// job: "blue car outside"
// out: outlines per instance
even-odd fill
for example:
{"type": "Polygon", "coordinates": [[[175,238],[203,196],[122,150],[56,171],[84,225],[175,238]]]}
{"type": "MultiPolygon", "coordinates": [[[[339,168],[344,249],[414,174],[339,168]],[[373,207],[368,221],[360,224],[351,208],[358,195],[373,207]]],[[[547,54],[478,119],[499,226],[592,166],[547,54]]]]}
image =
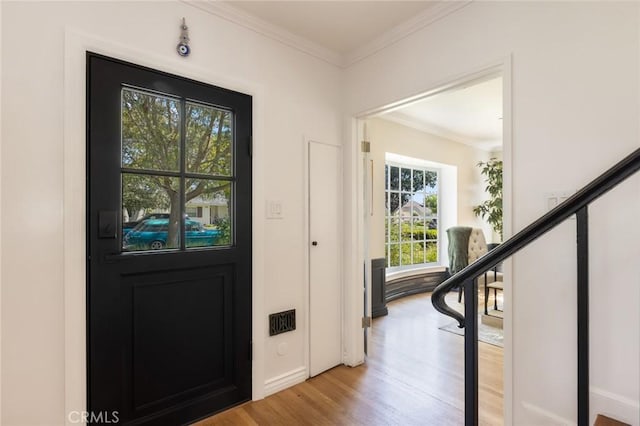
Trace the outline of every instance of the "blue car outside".
{"type": "Polygon", "coordinates": [[[139,220],[124,222],[122,225],[123,232],[123,236],[125,235],[134,228],[141,223],[147,220],[152,219],[159,219],[164,218],[168,219],[171,215],[168,213],[149,213],[139,220]]]}
{"type": "MultiPolygon", "coordinates": [[[[164,249],[167,245],[169,219],[165,218],[153,219],[146,220],[140,223],[127,233],[124,239],[123,249],[127,251],[148,250],[157,250],[164,249]]],[[[214,229],[205,229],[202,224],[196,221],[187,219],[185,222],[185,233],[186,247],[199,247],[214,246],[219,237],[221,231],[214,229]]]]}
{"type": "MultiPolygon", "coordinates": [[[[139,224],[147,220],[152,219],[163,219],[161,218],[167,219],[170,217],[170,213],[151,213],[146,215],[141,219],[133,221],[124,222],[122,225],[123,237],[130,231],[139,224]]],[[[185,219],[189,220],[189,216],[185,214],[185,219]]]]}

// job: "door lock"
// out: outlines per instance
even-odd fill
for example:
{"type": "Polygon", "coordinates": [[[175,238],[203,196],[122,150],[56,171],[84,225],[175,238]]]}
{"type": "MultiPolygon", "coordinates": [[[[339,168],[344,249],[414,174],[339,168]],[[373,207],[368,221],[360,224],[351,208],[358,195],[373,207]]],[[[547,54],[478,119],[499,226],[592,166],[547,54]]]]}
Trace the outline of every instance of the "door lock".
{"type": "Polygon", "coordinates": [[[100,210],[98,213],[98,238],[103,239],[113,239],[117,238],[117,230],[118,220],[117,211],[110,211],[100,210]]]}
{"type": "Polygon", "coordinates": [[[313,246],[317,246],[318,244],[318,242],[317,241],[313,241],[312,244],[313,246]]]}

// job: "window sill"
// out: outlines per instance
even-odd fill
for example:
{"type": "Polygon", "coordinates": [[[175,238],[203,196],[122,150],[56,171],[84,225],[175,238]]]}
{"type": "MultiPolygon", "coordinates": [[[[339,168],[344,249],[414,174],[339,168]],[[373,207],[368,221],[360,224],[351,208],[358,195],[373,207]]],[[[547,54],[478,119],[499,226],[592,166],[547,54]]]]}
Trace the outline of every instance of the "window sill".
{"type": "Polygon", "coordinates": [[[395,271],[390,273],[386,273],[386,281],[390,281],[394,280],[408,277],[421,274],[430,273],[444,272],[447,267],[439,265],[435,265],[433,266],[415,268],[399,271],[395,271]]]}

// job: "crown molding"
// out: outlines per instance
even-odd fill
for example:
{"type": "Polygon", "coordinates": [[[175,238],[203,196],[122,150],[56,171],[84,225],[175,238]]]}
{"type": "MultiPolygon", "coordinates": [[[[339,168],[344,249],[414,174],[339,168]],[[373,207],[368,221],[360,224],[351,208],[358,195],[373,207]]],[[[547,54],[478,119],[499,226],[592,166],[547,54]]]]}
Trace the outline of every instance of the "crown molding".
{"type": "Polygon", "coordinates": [[[455,132],[450,131],[437,126],[422,122],[417,121],[399,112],[395,112],[392,114],[387,114],[377,117],[380,119],[391,122],[423,132],[443,138],[456,143],[460,143],[480,150],[489,152],[502,150],[502,142],[491,140],[480,140],[464,136],[455,132]]]}
{"type": "Polygon", "coordinates": [[[270,38],[297,50],[322,60],[338,67],[344,67],[344,60],[342,55],[324,47],[305,38],[292,33],[278,26],[261,19],[236,8],[228,4],[213,0],[180,0],[187,4],[253,31],[266,37],[270,38]]]}
{"type": "Polygon", "coordinates": [[[223,2],[214,0],[180,0],[185,3],[223,19],[241,26],[338,67],[346,68],[403,39],[421,29],[470,4],[473,0],[447,1],[434,2],[433,5],[414,17],[392,28],[365,45],[347,54],[341,54],[295,34],[223,2]]]}
{"type": "Polygon", "coordinates": [[[370,42],[345,55],[343,59],[343,66],[346,68],[405,38],[435,22],[464,7],[472,3],[473,0],[457,0],[455,1],[444,1],[434,2],[432,6],[410,19],[396,26],[385,32],[370,42]]]}

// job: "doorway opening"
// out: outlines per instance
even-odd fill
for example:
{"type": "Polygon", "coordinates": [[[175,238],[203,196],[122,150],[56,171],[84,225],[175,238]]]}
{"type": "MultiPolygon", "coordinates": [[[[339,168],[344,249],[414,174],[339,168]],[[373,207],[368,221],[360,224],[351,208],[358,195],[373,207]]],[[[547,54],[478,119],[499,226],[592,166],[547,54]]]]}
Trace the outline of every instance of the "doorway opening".
{"type": "MultiPolygon", "coordinates": [[[[504,165],[504,204],[502,221],[509,232],[510,208],[510,105],[509,96],[510,76],[502,64],[424,93],[357,117],[358,139],[368,142],[368,148],[361,153],[362,205],[362,252],[366,293],[365,314],[374,317],[372,328],[365,332],[368,362],[372,365],[396,365],[386,359],[407,359],[422,354],[421,359],[410,368],[424,368],[424,373],[417,373],[426,387],[418,390],[434,395],[447,383],[437,383],[453,371],[425,380],[439,369],[442,359],[454,357],[458,361],[446,367],[462,372],[463,338],[447,331],[448,318],[426,315],[431,311],[430,292],[450,275],[448,229],[460,226],[472,228],[488,243],[499,244],[503,236],[481,215],[476,215],[473,210],[489,198],[482,170],[487,163],[504,165]]],[[[484,281],[500,281],[500,287],[487,292],[480,287],[479,304],[484,310],[484,298],[487,297],[488,315],[493,321],[487,334],[493,336],[493,343],[503,344],[507,350],[487,346],[487,353],[494,362],[480,366],[480,380],[486,379],[497,398],[486,404],[484,416],[491,425],[503,420],[503,408],[510,403],[502,399],[510,384],[510,292],[508,288],[509,264],[484,281]]],[[[464,301],[458,299],[456,294],[450,294],[450,306],[462,310],[464,301]]]]}

